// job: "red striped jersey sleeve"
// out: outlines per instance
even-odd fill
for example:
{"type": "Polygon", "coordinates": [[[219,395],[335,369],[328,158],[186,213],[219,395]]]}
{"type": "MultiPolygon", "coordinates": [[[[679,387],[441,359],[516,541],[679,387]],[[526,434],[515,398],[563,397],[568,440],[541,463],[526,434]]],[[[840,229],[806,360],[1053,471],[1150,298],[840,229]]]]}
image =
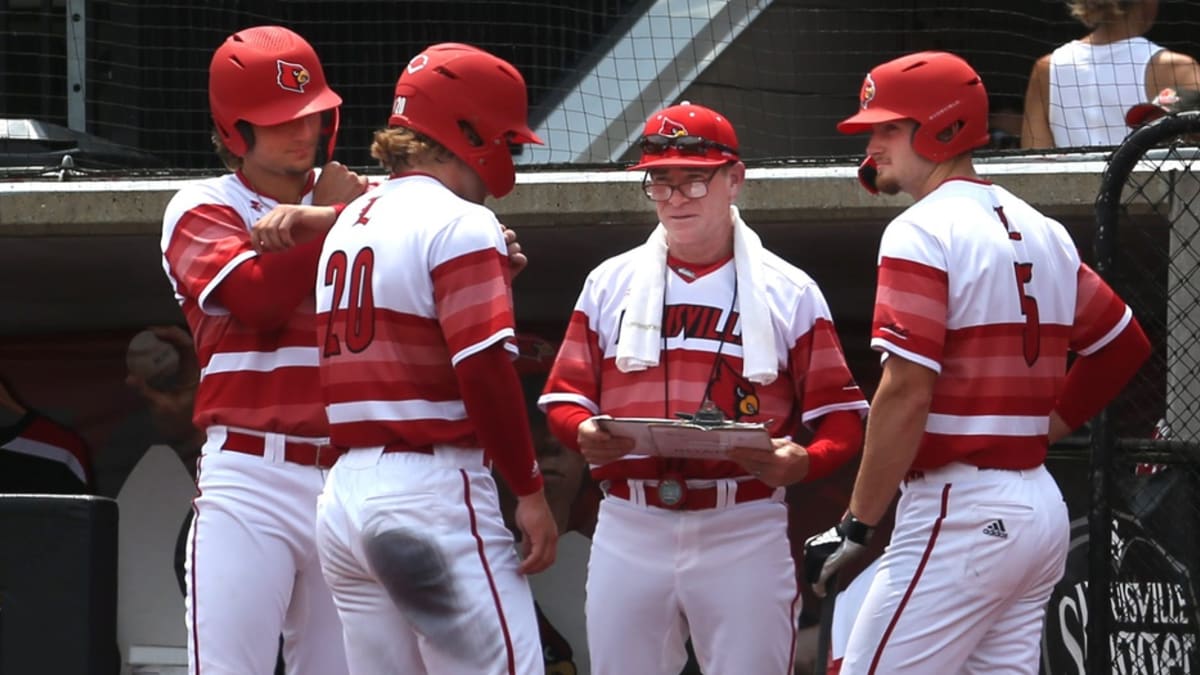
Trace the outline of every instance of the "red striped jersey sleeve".
{"type": "Polygon", "coordinates": [[[506,249],[498,223],[492,218],[465,216],[447,228],[434,240],[432,253],[433,269],[431,274],[437,317],[450,352],[452,364],[456,365],[463,359],[486,348],[498,340],[511,340],[514,333],[514,321],[511,292],[506,271],[507,262],[506,249]]]}
{"type": "Polygon", "coordinates": [[[1077,284],[1076,311],[1070,335],[1070,348],[1077,353],[1085,355],[1093,353],[1112,341],[1125,327],[1132,317],[1132,313],[1124,302],[1095,271],[1085,264],[1081,263],[1077,275],[1077,284]]]}
{"type": "Polygon", "coordinates": [[[882,255],[879,262],[871,344],[873,348],[896,354],[940,372],[945,342],[949,293],[948,275],[943,268],[918,260],[882,255]]]}
{"type": "Polygon", "coordinates": [[[539,399],[539,405],[544,409],[552,403],[572,403],[586,408],[594,414],[599,414],[601,364],[604,362],[597,332],[590,328],[588,315],[578,306],[572,314],[562,343],[547,380],[544,392],[539,399]]]}
{"type": "Polygon", "coordinates": [[[828,413],[840,410],[858,410],[865,413],[868,405],[848,366],[834,325],[828,317],[820,317],[815,320],[810,329],[796,341],[789,354],[789,367],[796,386],[802,421],[807,424],[828,413]]]}
{"type": "Polygon", "coordinates": [[[255,255],[246,223],[234,208],[220,204],[200,204],[185,211],[174,224],[164,248],[164,255],[171,275],[179,286],[180,295],[197,299],[202,309],[209,313],[223,313],[209,300],[217,285],[237,264],[255,255]]]}

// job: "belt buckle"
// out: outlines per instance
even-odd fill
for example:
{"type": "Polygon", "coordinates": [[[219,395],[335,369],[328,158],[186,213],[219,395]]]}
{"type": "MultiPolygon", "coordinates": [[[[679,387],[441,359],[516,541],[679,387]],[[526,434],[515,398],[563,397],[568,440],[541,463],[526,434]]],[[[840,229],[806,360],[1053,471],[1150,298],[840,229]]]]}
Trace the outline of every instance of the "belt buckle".
{"type": "Polygon", "coordinates": [[[682,507],[686,501],[688,492],[685,479],[679,473],[668,473],[659,480],[656,488],[659,503],[665,508],[674,510],[682,507]]]}
{"type": "Polygon", "coordinates": [[[313,466],[316,468],[328,468],[323,466],[323,454],[327,449],[331,449],[333,445],[327,444],[314,444],[315,449],[313,466]]]}

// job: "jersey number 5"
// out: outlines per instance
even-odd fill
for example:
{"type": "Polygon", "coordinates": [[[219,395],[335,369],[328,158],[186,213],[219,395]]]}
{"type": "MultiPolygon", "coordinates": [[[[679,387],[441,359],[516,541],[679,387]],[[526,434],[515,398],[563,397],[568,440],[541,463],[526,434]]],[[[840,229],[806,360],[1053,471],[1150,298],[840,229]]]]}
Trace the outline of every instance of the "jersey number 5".
{"type": "MultiPolygon", "coordinates": [[[[1040,324],[1037,300],[1026,292],[1026,284],[1031,283],[1033,272],[1033,263],[1020,263],[1014,262],[1015,276],[1022,314],[1025,318],[1025,325],[1023,329],[1023,354],[1027,365],[1032,366],[1038,359],[1040,352],[1040,324]]],[[[1009,239],[1015,241],[1022,241],[1022,234],[1012,228],[1001,206],[995,206],[994,210],[998,218],[1007,231],[1009,239]]]]}
{"type": "Polygon", "coordinates": [[[342,341],[351,352],[358,353],[367,348],[374,336],[374,305],[371,281],[373,273],[374,256],[372,248],[362,248],[356,255],[352,264],[348,264],[348,255],[342,250],[334,251],[327,261],[324,273],[324,286],[333,288],[324,347],[324,356],[340,355],[342,341]],[[348,289],[349,294],[344,311],[340,310],[343,294],[348,289]]]}
{"type": "Polygon", "coordinates": [[[1027,365],[1031,366],[1037,361],[1040,351],[1040,326],[1038,306],[1036,299],[1026,293],[1025,285],[1032,280],[1032,263],[1014,263],[1016,281],[1021,307],[1021,311],[1025,318],[1025,325],[1023,329],[1023,354],[1027,365]]]}

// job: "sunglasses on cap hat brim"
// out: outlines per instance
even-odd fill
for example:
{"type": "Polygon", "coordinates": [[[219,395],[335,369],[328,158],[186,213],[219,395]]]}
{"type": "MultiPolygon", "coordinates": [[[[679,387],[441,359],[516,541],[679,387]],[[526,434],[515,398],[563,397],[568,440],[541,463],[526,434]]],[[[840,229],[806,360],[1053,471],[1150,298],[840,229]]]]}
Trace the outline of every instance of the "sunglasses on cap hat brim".
{"type": "Polygon", "coordinates": [[[683,155],[706,155],[711,148],[736,158],[737,150],[729,146],[697,136],[686,135],[682,136],[670,136],[662,134],[650,134],[642,137],[639,144],[643,154],[664,154],[670,150],[674,150],[683,155]]]}
{"type": "Polygon", "coordinates": [[[737,149],[727,145],[698,136],[670,136],[662,134],[651,134],[642,137],[638,142],[642,153],[641,161],[629,170],[637,170],[654,166],[716,166],[737,161],[739,157],[737,149]]]}

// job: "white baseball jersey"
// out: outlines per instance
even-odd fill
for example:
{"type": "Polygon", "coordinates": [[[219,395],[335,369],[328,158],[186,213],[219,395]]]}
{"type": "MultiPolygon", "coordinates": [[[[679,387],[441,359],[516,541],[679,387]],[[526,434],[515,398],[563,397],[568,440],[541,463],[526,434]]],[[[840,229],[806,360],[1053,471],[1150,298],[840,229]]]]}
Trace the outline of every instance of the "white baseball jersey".
{"type": "MultiPolygon", "coordinates": [[[[302,301],[281,330],[262,333],[239,322],[217,303],[214,293],[221,281],[238,265],[258,255],[251,244],[250,227],[279,203],[271,197],[259,194],[237,172],[187,185],[172,198],[164,214],[162,244],[164,269],[194,336],[202,377],[196,393],[194,421],[199,428],[222,425],[311,437],[327,437],[328,432],[318,384],[316,339],[311,296],[302,301]]],[[[311,203],[311,179],[301,203],[311,203]]]]}
{"type": "Polygon", "coordinates": [[[317,536],[323,572],[333,592],[343,624],[347,657],[353,673],[418,672],[457,674],[496,673],[540,675],[543,669],[534,603],[500,510],[496,488],[460,394],[454,365],[501,341],[516,356],[506,248],[500,226],[491,210],[460,198],[432,176],[414,173],[392,178],[348,205],[324,241],[316,286],[321,380],[334,443],[348,449],[332,469],[318,505],[317,536]],[[392,594],[398,583],[408,591],[392,594]]]}
{"type": "Polygon", "coordinates": [[[321,346],[321,377],[333,443],[346,448],[401,443],[417,448],[445,444],[479,447],[459,393],[453,365],[501,340],[515,357],[514,326],[506,249],[499,223],[490,210],[457,197],[430,176],[414,175],[386,182],[349,205],[327,237],[321,257],[317,282],[318,342],[321,346]]]}
{"type": "MultiPolygon", "coordinates": [[[[828,307],[818,286],[808,275],[765,250],[763,279],[778,350],[779,376],[771,385],[755,384],[742,376],[742,343],[738,303],[732,303],[736,278],[733,260],[690,280],[673,271],[667,273],[663,327],[666,345],[657,367],[625,374],[615,367],[616,347],[625,300],[641,257],[633,250],[604,262],[587,277],[540,403],[542,407],[561,402],[578,404],[594,412],[620,417],[674,417],[676,412],[695,413],[711,381],[710,398],[730,420],[769,423],[773,437],[793,435],[801,422],[810,425],[823,415],[838,410],[866,411],[866,403],[847,366],[828,307]]],[[[596,479],[657,477],[657,459],[633,455],[592,470],[596,479]]],[[[736,462],[684,459],[680,473],[689,478],[722,478],[747,475],[736,462]]]]}
{"type": "MultiPolygon", "coordinates": [[[[280,634],[289,675],[338,675],[348,672],[341,643],[335,636],[342,631],[333,601],[320,570],[315,541],[316,502],[325,478],[323,468],[286,461],[288,447],[306,448],[311,456],[328,438],[328,428],[320,396],[313,300],[307,295],[279,330],[263,332],[242,324],[215,300],[216,288],[235,268],[257,256],[250,241],[250,227],[279,202],[254,190],[239,172],[190,184],[173,197],[164,213],[162,243],[164,269],[193,333],[201,372],[194,410],[195,425],[208,431],[198,468],[196,497],[186,560],[189,674],[194,675],[241,675],[273,672],[280,634]]],[[[302,203],[310,203],[316,170],[304,190],[302,203]]]]}
{"type": "Polygon", "coordinates": [[[1141,36],[1103,45],[1092,45],[1077,40],[1064,44],[1052,52],[1050,62],[1048,116],[1055,146],[1060,147],[1115,145],[1121,143],[1130,130],[1124,121],[1128,108],[1146,101],[1146,71],[1151,58],[1163,48],[1141,36]]]}
{"type": "Polygon", "coordinates": [[[1068,350],[1087,355],[1103,347],[1127,325],[1133,315],[1126,305],[1080,258],[1065,228],[997,185],[961,179],[948,181],[891,222],[880,241],[878,284],[871,343],[875,349],[901,356],[938,372],[926,433],[913,467],[924,470],[956,460],[987,468],[1031,468],[1042,464],[1047,448],[1048,419],[1066,372],[1068,350]]]}

